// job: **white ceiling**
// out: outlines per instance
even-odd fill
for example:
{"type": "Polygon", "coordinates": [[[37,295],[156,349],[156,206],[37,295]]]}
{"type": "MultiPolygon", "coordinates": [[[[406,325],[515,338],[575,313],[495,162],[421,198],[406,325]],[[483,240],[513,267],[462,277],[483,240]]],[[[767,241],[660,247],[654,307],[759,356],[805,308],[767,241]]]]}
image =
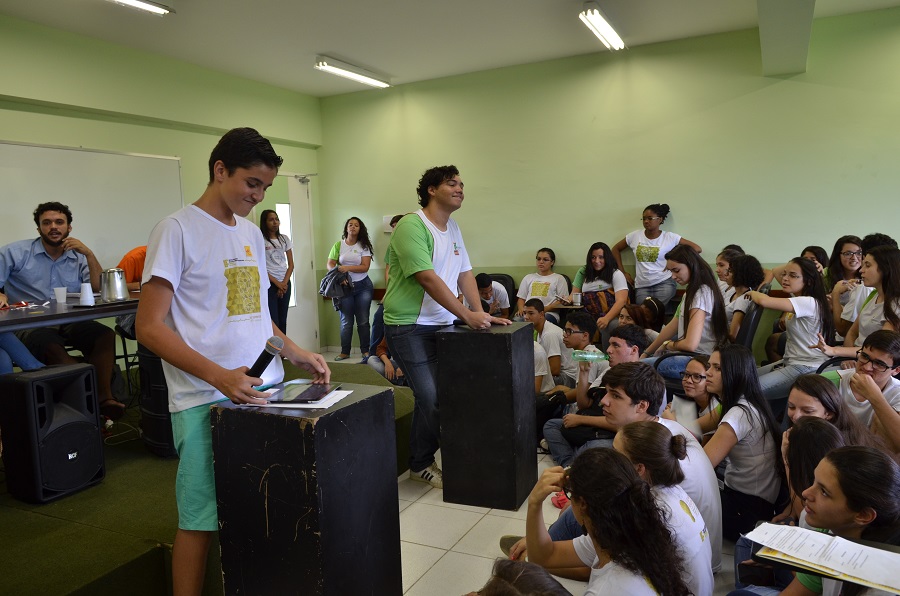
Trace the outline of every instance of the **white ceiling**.
{"type": "MultiPolygon", "coordinates": [[[[0,12],[44,25],[171,57],[242,77],[320,97],[362,90],[364,86],[312,69],[316,54],[326,54],[389,76],[394,85],[605,50],[577,18],[582,0],[156,0],[172,7],[177,13],[160,18],[102,0],[0,0],[0,12]]],[[[598,0],[603,11],[629,47],[671,40],[757,27],[757,0],[598,0]]],[[[815,18],[900,6],[900,0],[818,0],[815,4],[815,18]]],[[[797,26],[796,36],[809,36],[809,24],[797,26]]],[[[780,0],[785,4],[815,0],[780,0]]]]}

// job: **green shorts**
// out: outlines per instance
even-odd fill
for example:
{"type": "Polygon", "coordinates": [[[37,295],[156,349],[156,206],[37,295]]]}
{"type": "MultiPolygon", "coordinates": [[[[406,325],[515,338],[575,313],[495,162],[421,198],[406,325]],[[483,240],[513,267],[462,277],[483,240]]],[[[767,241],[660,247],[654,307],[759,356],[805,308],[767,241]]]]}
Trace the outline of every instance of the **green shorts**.
{"type": "Polygon", "coordinates": [[[178,527],[185,530],[208,531],[218,531],[218,526],[213,461],[210,415],[210,404],[205,404],[171,414],[174,443],[180,459],[176,479],[176,497],[179,519],[178,527]]]}

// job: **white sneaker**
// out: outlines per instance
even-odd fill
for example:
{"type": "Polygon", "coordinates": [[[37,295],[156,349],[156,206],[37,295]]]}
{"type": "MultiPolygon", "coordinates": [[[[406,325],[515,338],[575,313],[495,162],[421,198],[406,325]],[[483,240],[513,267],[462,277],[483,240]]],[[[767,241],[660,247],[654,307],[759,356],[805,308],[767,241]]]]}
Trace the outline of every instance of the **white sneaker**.
{"type": "Polygon", "coordinates": [[[442,471],[438,466],[436,462],[434,462],[423,470],[419,472],[414,472],[410,469],[410,479],[430,484],[434,488],[442,489],[443,487],[442,471]]]}

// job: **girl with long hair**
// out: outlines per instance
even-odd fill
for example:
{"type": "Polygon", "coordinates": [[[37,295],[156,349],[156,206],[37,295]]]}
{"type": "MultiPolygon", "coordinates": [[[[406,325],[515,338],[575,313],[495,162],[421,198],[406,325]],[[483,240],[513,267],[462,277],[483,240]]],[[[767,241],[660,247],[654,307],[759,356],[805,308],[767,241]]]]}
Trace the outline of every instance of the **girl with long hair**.
{"type": "Polygon", "coordinates": [[[680,463],[687,455],[687,441],[684,435],[674,434],[666,427],[655,421],[643,421],[627,424],[618,431],[613,443],[614,449],[629,459],[640,477],[650,485],[651,492],[666,515],[666,523],[672,535],[684,564],[682,579],[693,594],[712,594],[714,587],[711,547],[708,527],[697,506],[681,486],[685,476],[680,463]]]}
{"type": "Polygon", "coordinates": [[[708,392],[707,373],[709,366],[708,356],[702,355],[696,355],[690,359],[686,366],[685,371],[681,373],[683,398],[678,395],[674,396],[672,401],[660,415],[664,418],[676,421],[686,428],[700,441],[707,442],[715,432],[721,413],[721,406],[718,398],[708,392]],[[718,416],[708,416],[709,413],[716,410],[720,411],[718,416]]]}
{"type": "Polygon", "coordinates": [[[674,233],[661,230],[661,226],[670,214],[670,207],[666,204],[653,204],[646,206],[641,219],[644,228],[632,232],[613,246],[611,250],[620,270],[624,270],[620,253],[628,247],[635,253],[635,275],[633,279],[626,271],[626,279],[635,286],[636,301],[640,303],[648,296],[656,297],[665,305],[675,296],[676,290],[675,284],[666,271],[665,255],[679,244],[689,246],[699,253],[703,250],[696,244],[674,233]]]}
{"type": "Polygon", "coordinates": [[[753,290],[747,294],[754,303],[761,307],[781,311],[789,314],[785,323],[787,340],[783,359],[759,368],[759,384],[774,413],[780,418],[791,386],[795,379],[802,374],[815,372],[818,366],[827,359],[816,347],[820,335],[830,341],[833,336],[833,325],[832,312],[827,300],[823,279],[811,261],[797,256],[782,268],[781,285],[784,291],[789,294],[790,298],[778,298],[753,290]]]}
{"type": "Polygon", "coordinates": [[[517,295],[517,302],[516,317],[523,317],[525,302],[533,298],[540,299],[544,306],[544,312],[548,319],[555,323],[559,322],[558,313],[552,312],[564,303],[559,299],[569,295],[568,283],[563,276],[553,271],[556,259],[555,252],[546,246],[538,250],[535,257],[537,272],[526,275],[520,283],[517,295]]]}
{"type": "Polygon", "coordinates": [[[860,445],[886,449],[882,440],[868,430],[846,406],[836,385],[826,377],[816,374],[806,374],[798,377],[793,384],[788,398],[786,414],[792,426],[805,417],[812,417],[824,419],[837,428],[845,438],[846,445],[860,445]]]}
{"type": "Polygon", "coordinates": [[[751,255],[741,255],[732,260],[726,273],[726,280],[731,285],[725,295],[725,311],[729,326],[729,339],[735,341],[746,313],[753,307],[747,296],[748,292],[759,288],[765,277],[764,270],[758,260],[751,255]]]}
{"type": "Polygon", "coordinates": [[[900,250],[890,246],[882,246],[870,250],[864,257],[860,271],[861,279],[865,286],[873,289],[864,303],[857,318],[845,336],[843,346],[829,346],[824,337],[820,336],[817,347],[827,356],[846,356],[853,357],[871,333],[882,329],[900,332],[900,250]]]}
{"type": "Polygon", "coordinates": [[[280,221],[277,214],[274,210],[266,209],[261,212],[259,226],[265,240],[265,257],[267,273],[270,283],[268,294],[268,304],[271,318],[281,332],[286,334],[286,325],[288,309],[291,295],[291,277],[294,267],[292,251],[293,245],[288,237],[280,233],[280,221]]]}
{"type": "Polygon", "coordinates": [[[681,576],[685,563],[679,554],[672,534],[666,525],[665,516],[647,483],[639,477],[632,464],[625,456],[611,449],[589,449],[578,456],[568,471],[559,466],[545,470],[527,500],[526,541],[529,560],[551,570],[590,566],[590,576],[586,594],[627,594],[635,596],[663,594],[677,596],[691,593],[681,576]],[[547,530],[542,510],[544,500],[550,495],[561,490],[568,494],[575,519],[585,528],[587,535],[572,540],[553,542],[547,530]]]}
{"type": "Polygon", "coordinates": [[[742,345],[730,344],[714,352],[710,357],[707,373],[707,390],[720,398],[722,408],[720,416],[715,410],[706,415],[718,422],[717,430],[703,448],[714,467],[728,457],[722,494],[723,537],[735,541],[740,534],[752,530],[758,520],[771,518],[775,515],[782,483],[779,450],[782,431],[761,391],[752,353],[742,345]]]}
{"type": "Polygon", "coordinates": [[[603,345],[604,349],[608,340],[607,328],[612,329],[617,325],[619,314],[628,301],[628,285],[624,274],[619,270],[608,245],[602,242],[595,242],[588,250],[585,265],[579,269],[574,278],[572,292],[582,294],[581,300],[585,311],[596,319],[597,327],[604,339],[603,345]]]}
{"type": "Polygon", "coordinates": [[[850,295],[843,295],[847,289],[851,289],[860,279],[860,269],[862,257],[861,239],[854,235],[847,235],[839,237],[834,245],[830,258],[824,272],[825,287],[827,292],[832,292],[836,285],[840,285],[844,288],[839,292],[841,304],[845,304],[850,295]]]}
{"type": "Polygon", "coordinates": [[[374,290],[373,284],[368,274],[372,259],[373,249],[365,224],[358,217],[351,217],[345,222],[341,239],[334,244],[328,257],[327,266],[329,270],[337,267],[339,271],[348,273],[353,286],[352,294],[340,298],[340,312],[341,326],[340,330],[341,352],[334,360],[346,360],[350,355],[354,321],[356,322],[363,362],[368,359],[370,346],[370,331],[369,316],[374,290]]]}
{"type": "MultiPolygon", "coordinates": [[[[644,354],[660,356],[669,351],[685,351],[709,354],[721,344],[727,341],[728,331],[723,297],[710,267],[692,247],[680,244],[665,255],[667,264],[673,280],[687,287],[674,317],[661,331],[659,335],[644,354]]],[[[663,361],[658,370],[662,376],[677,379],[686,366],[689,356],[676,356],[663,361]]]]}

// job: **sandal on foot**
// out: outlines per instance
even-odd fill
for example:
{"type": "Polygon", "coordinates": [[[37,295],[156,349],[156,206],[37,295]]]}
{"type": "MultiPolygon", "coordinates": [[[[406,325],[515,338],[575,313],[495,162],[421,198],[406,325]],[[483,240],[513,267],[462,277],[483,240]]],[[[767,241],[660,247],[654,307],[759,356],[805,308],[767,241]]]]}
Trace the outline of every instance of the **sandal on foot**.
{"type": "Polygon", "coordinates": [[[556,508],[563,509],[565,508],[569,500],[563,491],[559,491],[551,497],[551,502],[556,508]]]}
{"type": "Polygon", "coordinates": [[[341,353],[333,359],[336,361],[340,361],[345,360],[349,358],[349,356],[350,355],[341,353]]]}

